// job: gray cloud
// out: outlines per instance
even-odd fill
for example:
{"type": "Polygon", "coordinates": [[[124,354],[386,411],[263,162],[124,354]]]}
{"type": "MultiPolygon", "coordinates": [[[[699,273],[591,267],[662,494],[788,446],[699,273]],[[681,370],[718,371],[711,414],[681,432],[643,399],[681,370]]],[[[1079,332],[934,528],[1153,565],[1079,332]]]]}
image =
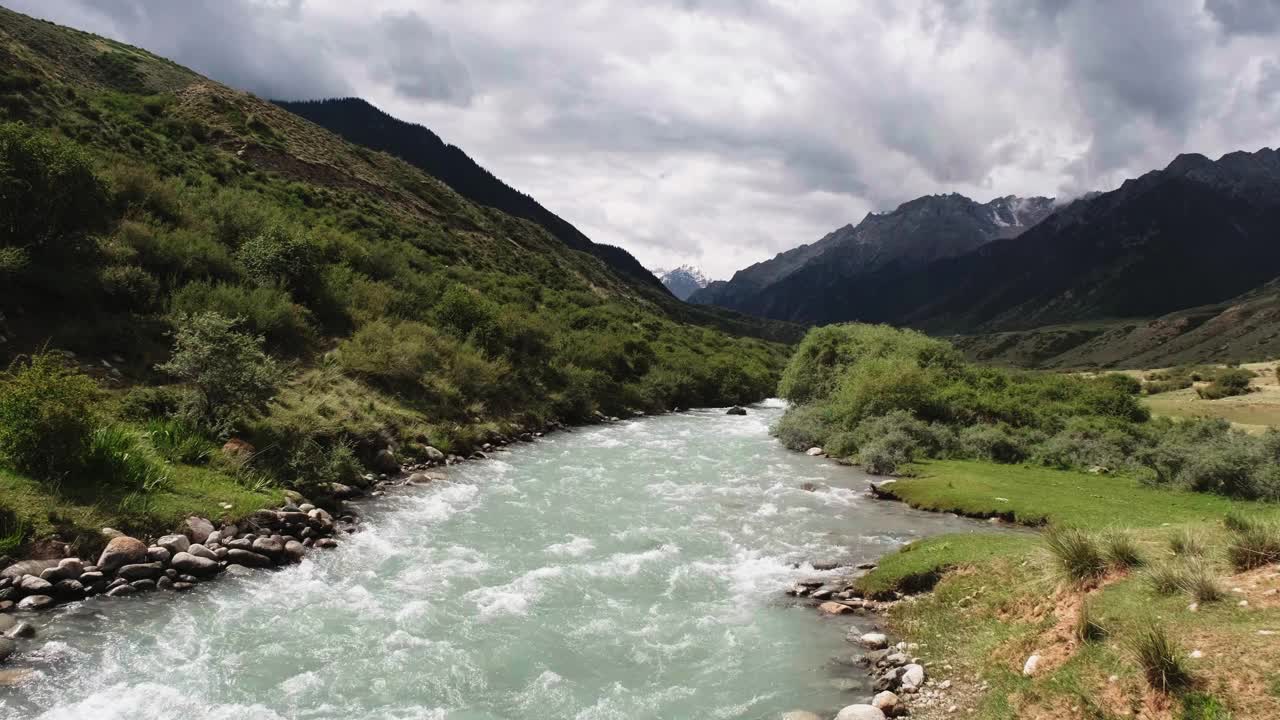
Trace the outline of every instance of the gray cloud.
{"type": "Polygon", "coordinates": [[[1280,105],[1280,0],[1031,0],[867,0],[677,0],[640,4],[611,0],[580,4],[514,0],[462,4],[453,0],[201,0],[180,4],[154,0],[18,1],[15,8],[142,45],[228,83],[271,97],[364,96],[400,117],[429,126],[512,184],[528,192],[599,241],[622,245],[651,265],[699,264],[718,276],[921,194],[957,191],[982,199],[1005,194],[1068,194],[1112,187],[1187,150],[1213,154],[1274,144],[1280,105]]]}

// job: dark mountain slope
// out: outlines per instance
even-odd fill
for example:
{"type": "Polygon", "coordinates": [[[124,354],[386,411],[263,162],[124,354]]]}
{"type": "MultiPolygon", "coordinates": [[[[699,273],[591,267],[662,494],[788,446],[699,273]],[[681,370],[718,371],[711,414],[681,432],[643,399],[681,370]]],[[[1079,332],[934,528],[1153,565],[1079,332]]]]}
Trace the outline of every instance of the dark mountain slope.
{"type": "Polygon", "coordinates": [[[628,252],[619,247],[594,243],[572,225],[542,206],[531,197],[509,186],[474,161],[460,148],[446,143],[428,128],[397,119],[360,98],[343,98],[312,101],[272,101],[279,106],[335,133],[351,142],[396,156],[441,180],[467,199],[537,223],[571,248],[588,252],[602,259],[615,270],[635,279],[660,287],[661,283],[628,252]]]}
{"type": "Polygon", "coordinates": [[[957,194],[921,197],[903,204],[890,213],[869,214],[856,226],[846,225],[811,245],[804,245],[738,272],[728,283],[717,283],[692,298],[694,302],[710,303],[758,314],[806,322],[823,322],[832,308],[819,307],[830,289],[846,286],[864,275],[888,267],[917,268],[939,259],[967,253],[998,239],[1016,237],[1053,212],[1053,201],[1048,198],[1020,198],[1009,196],[981,204],[957,194]],[[815,281],[821,284],[807,291],[803,290],[815,281]],[[793,288],[797,290],[777,291],[775,287],[793,288]]]}

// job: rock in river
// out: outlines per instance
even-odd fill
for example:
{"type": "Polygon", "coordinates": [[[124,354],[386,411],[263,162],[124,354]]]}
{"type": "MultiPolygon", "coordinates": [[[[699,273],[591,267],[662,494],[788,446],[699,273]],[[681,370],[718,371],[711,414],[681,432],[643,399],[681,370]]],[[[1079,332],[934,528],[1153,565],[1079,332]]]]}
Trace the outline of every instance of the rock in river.
{"type": "Polygon", "coordinates": [[[861,704],[857,704],[847,706],[839,711],[835,720],[886,720],[884,713],[879,709],[871,705],[861,704]]]}
{"type": "Polygon", "coordinates": [[[17,583],[17,587],[27,594],[44,594],[49,592],[53,589],[53,584],[46,580],[32,575],[28,575],[21,578],[17,583]]]}
{"type": "Polygon", "coordinates": [[[218,572],[218,562],[214,559],[199,556],[185,552],[179,552],[171,562],[171,567],[181,573],[199,576],[208,575],[218,572]]]}
{"type": "Polygon", "coordinates": [[[20,610],[41,610],[55,604],[54,599],[49,595],[32,595],[25,598],[18,603],[17,608],[20,610]]]}
{"type": "Polygon", "coordinates": [[[747,414],[747,412],[744,407],[738,406],[734,406],[729,408],[726,412],[727,415],[736,416],[743,416],[747,414]]]}
{"type": "Polygon", "coordinates": [[[20,578],[24,575],[40,576],[45,570],[59,566],[59,561],[55,560],[27,560],[15,563],[4,569],[0,574],[0,578],[9,578],[16,579],[20,578]]]}
{"type": "Polygon", "coordinates": [[[883,649],[888,647],[888,641],[886,636],[882,633],[873,633],[864,633],[859,637],[859,641],[863,646],[874,650],[883,649]]]}
{"type": "Polygon", "coordinates": [[[117,572],[117,576],[131,582],[143,579],[154,579],[163,574],[164,569],[162,564],[158,562],[152,562],[150,563],[141,563],[131,564],[120,567],[117,572]]]}
{"type": "Polygon", "coordinates": [[[3,662],[9,658],[17,649],[17,644],[14,640],[7,638],[0,638],[0,662],[3,662]]]}
{"type": "Polygon", "coordinates": [[[142,562],[146,559],[148,547],[142,542],[134,538],[126,536],[112,538],[100,556],[97,565],[102,571],[109,572],[115,571],[123,566],[142,562]]]}
{"type": "Polygon", "coordinates": [[[271,567],[273,563],[268,557],[259,554],[248,550],[233,549],[228,552],[227,562],[248,567],[271,567]]]}

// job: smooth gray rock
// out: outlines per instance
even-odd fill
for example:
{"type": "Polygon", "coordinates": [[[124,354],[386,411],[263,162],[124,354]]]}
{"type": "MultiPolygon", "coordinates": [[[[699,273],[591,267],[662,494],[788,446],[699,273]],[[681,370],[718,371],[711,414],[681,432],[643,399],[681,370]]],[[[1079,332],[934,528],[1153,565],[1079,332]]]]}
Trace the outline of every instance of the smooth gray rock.
{"type": "Polygon", "coordinates": [[[221,543],[223,538],[221,531],[215,530],[209,534],[205,540],[201,543],[194,543],[197,544],[201,544],[206,547],[221,543]]]}
{"type": "Polygon", "coordinates": [[[126,583],[112,588],[105,593],[108,597],[120,597],[135,594],[138,590],[131,585],[126,583]]]}
{"type": "Polygon", "coordinates": [[[888,638],[882,633],[873,633],[864,633],[859,637],[859,641],[863,646],[874,650],[883,649],[888,647],[888,638]]]}
{"type": "Polygon", "coordinates": [[[179,572],[198,576],[214,574],[218,569],[217,559],[199,556],[186,552],[181,552],[175,555],[171,563],[172,567],[179,572]]]}
{"type": "Polygon", "coordinates": [[[903,666],[900,678],[901,687],[905,690],[917,690],[924,684],[926,676],[924,667],[914,663],[903,666]]]}
{"type": "Polygon", "coordinates": [[[130,582],[143,579],[151,579],[153,580],[163,574],[164,569],[161,563],[157,562],[143,563],[131,564],[120,567],[117,572],[117,576],[130,582]]]}
{"type": "Polygon", "coordinates": [[[18,623],[18,621],[10,615],[0,615],[0,634],[6,633],[18,623]]]}
{"type": "Polygon", "coordinates": [[[252,550],[257,553],[272,558],[279,558],[284,552],[284,544],[272,536],[267,538],[259,538],[253,541],[252,546],[252,550]]]}
{"type": "Polygon", "coordinates": [[[4,638],[0,637],[0,662],[1,664],[17,651],[17,643],[13,640],[9,638],[4,638]]]}
{"type": "Polygon", "coordinates": [[[290,562],[300,562],[303,558],[305,554],[305,547],[299,542],[295,540],[291,540],[285,543],[284,551],[285,555],[290,562]]]}
{"type": "Polygon", "coordinates": [[[873,705],[859,704],[847,706],[839,711],[835,720],[886,720],[884,713],[873,705]]]}
{"type": "Polygon", "coordinates": [[[71,579],[63,579],[54,584],[53,593],[60,598],[67,599],[78,598],[83,596],[85,592],[84,586],[79,580],[71,579]]]}
{"type": "Polygon", "coordinates": [[[55,604],[55,599],[47,595],[39,594],[29,596],[20,601],[17,606],[18,610],[42,610],[55,604]]]}
{"type": "Polygon", "coordinates": [[[185,519],[185,532],[193,543],[205,543],[210,535],[215,529],[212,523],[206,519],[192,516],[185,519]]]}
{"type": "Polygon", "coordinates": [[[192,543],[186,535],[178,534],[171,534],[159,538],[154,544],[168,550],[171,556],[183,552],[187,552],[192,543]]]}
{"type": "Polygon", "coordinates": [[[444,462],[446,458],[443,452],[432,446],[427,446],[423,449],[423,453],[429,462],[436,463],[444,462]]]}
{"type": "Polygon", "coordinates": [[[142,579],[131,582],[130,585],[136,590],[141,592],[146,591],[151,591],[157,589],[158,586],[156,581],[151,579],[142,579]]]}
{"type": "Polygon", "coordinates": [[[194,556],[211,560],[216,561],[219,559],[214,551],[201,544],[191,544],[186,552],[194,556]]]}
{"type": "Polygon", "coordinates": [[[19,622],[15,625],[4,632],[5,636],[11,638],[20,638],[27,639],[34,638],[37,633],[36,628],[28,622],[19,622]]]}
{"type": "Polygon", "coordinates": [[[103,580],[105,576],[100,572],[94,571],[92,572],[88,572],[82,573],[78,579],[84,586],[89,586],[103,580]]]}
{"type": "Polygon", "coordinates": [[[20,578],[24,575],[29,575],[40,576],[45,570],[57,567],[60,561],[56,560],[26,560],[12,564],[0,572],[0,577],[16,580],[20,578]]]}
{"type": "Polygon", "coordinates": [[[147,557],[149,561],[163,564],[168,563],[171,557],[172,553],[166,548],[158,546],[148,548],[147,557]]]}
{"type": "Polygon", "coordinates": [[[248,567],[255,567],[260,568],[271,567],[273,564],[269,557],[247,550],[237,549],[233,549],[228,552],[227,562],[248,567]]]}
{"type": "Polygon", "coordinates": [[[52,591],[53,584],[46,580],[32,575],[26,575],[19,579],[16,586],[20,591],[26,594],[46,594],[52,591]]]}

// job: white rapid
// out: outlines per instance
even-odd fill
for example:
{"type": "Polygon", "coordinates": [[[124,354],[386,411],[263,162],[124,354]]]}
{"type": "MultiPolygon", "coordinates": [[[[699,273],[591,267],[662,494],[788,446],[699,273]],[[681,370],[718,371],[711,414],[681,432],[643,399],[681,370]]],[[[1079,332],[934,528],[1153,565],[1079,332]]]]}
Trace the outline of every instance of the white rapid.
{"type": "Polygon", "coordinates": [[[33,647],[8,665],[37,670],[26,683],[0,690],[0,718],[131,720],[185,718],[454,720],[509,719],[775,718],[788,709],[831,711],[868,695],[856,671],[832,659],[850,657],[842,623],[790,603],[782,592],[794,579],[815,576],[812,560],[871,560],[913,537],[977,527],[957,518],[924,514],[864,497],[866,477],[857,470],[784,450],[766,431],[781,413],[780,403],[765,403],[739,418],[708,409],[559,433],[482,461],[450,469],[447,483],[396,490],[363,506],[366,529],[333,551],[313,553],[298,567],[207,584],[184,596],[165,594],[88,601],[59,611],[33,647]]]}

